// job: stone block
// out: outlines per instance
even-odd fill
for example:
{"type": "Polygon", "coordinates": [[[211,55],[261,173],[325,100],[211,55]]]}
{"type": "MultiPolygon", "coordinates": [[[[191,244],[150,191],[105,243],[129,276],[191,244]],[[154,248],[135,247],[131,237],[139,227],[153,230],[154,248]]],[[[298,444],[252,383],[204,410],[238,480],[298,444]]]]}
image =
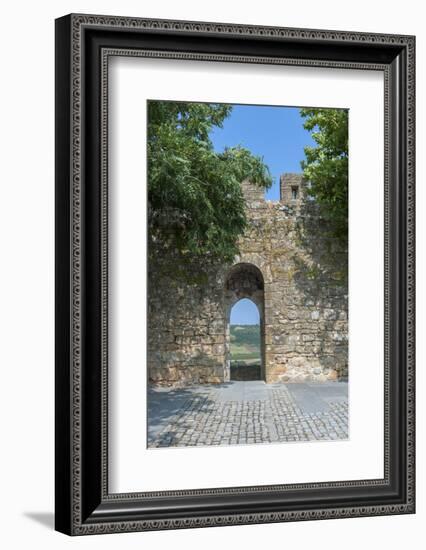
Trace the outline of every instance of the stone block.
{"type": "Polygon", "coordinates": [[[328,372],[327,376],[327,380],[337,380],[338,378],[338,374],[336,370],[332,369],[328,372]]]}

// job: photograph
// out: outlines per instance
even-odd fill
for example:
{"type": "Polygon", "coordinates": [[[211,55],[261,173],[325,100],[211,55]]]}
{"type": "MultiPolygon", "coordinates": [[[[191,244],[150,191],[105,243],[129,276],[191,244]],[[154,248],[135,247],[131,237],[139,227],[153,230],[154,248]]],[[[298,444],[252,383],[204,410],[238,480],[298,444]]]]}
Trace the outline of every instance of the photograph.
{"type": "Polygon", "coordinates": [[[148,344],[147,448],[158,448],[349,440],[348,299],[348,135],[349,109],[316,107],[164,101],[152,99],[147,102],[148,284],[147,316],[148,344]]]}
{"type": "Polygon", "coordinates": [[[191,18],[157,17],[69,13],[55,19],[55,530],[77,536],[139,532],[227,526],[286,523],[299,536],[296,524],[342,519],[338,544],[347,540],[348,519],[415,514],[415,36],[406,25],[390,27],[376,14],[377,29],[366,29],[364,19],[346,19],[340,9],[341,26],[305,22],[278,17],[260,22],[220,22],[191,18]]]}

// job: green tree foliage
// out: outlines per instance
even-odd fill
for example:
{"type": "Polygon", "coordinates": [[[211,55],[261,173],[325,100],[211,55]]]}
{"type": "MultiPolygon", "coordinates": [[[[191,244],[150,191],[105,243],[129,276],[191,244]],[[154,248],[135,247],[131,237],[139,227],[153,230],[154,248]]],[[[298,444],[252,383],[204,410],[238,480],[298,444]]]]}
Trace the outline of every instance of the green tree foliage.
{"type": "Polygon", "coordinates": [[[233,108],[229,105],[173,102],[165,101],[149,101],[148,106],[148,178],[149,230],[151,242],[177,251],[189,261],[202,259],[203,262],[216,261],[231,261],[237,252],[237,240],[246,227],[245,205],[240,184],[246,178],[266,189],[272,182],[269,170],[261,158],[253,155],[243,147],[226,148],[222,153],[215,152],[209,134],[214,127],[220,127],[233,108]]]}
{"type": "Polygon", "coordinates": [[[348,224],[348,111],[344,109],[310,109],[301,109],[301,114],[305,119],[304,128],[312,132],[312,137],[318,146],[305,148],[305,160],[301,163],[305,178],[312,184],[308,192],[320,206],[323,217],[331,223],[333,233],[343,242],[347,244],[348,224]]]}

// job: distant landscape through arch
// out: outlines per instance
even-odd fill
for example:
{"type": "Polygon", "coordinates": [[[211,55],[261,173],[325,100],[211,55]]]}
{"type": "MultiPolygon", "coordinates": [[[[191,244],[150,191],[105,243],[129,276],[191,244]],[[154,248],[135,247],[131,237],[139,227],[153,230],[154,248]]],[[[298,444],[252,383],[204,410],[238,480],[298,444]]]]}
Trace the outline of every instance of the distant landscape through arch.
{"type": "Polygon", "coordinates": [[[261,271],[254,264],[240,263],[231,268],[226,279],[225,292],[226,322],[225,346],[226,352],[224,381],[237,380],[265,380],[264,341],[264,283],[261,271]]]}
{"type": "Polygon", "coordinates": [[[261,351],[260,313],[258,307],[254,302],[247,298],[242,298],[231,308],[229,325],[230,331],[230,376],[231,380],[247,381],[248,380],[261,380],[261,366],[262,362],[261,351]]]}

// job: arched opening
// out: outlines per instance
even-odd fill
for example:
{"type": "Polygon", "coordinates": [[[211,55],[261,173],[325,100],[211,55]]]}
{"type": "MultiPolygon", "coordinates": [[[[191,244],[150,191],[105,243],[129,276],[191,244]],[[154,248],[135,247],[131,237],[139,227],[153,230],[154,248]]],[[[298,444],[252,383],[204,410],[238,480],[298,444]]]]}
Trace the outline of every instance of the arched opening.
{"type": "Polygon", "coordinates": [[[261,272],[254,264],[240,263],[230,269],[226,278],[225,291],[226,325],[225,344],[226,356],[224,377],[225,381],[236,380],[265,380],[264,341],[264,280],[261,272]]]}
{"type": "Polygon", "coordinates": [[[261,380],[261,345],[260,314],[258,308],[253,301],[247,298],[243,298],[232,306],[230,314],[230,321],[229,325],[230,333],[230,379],[238,381],[261,380]]]}

